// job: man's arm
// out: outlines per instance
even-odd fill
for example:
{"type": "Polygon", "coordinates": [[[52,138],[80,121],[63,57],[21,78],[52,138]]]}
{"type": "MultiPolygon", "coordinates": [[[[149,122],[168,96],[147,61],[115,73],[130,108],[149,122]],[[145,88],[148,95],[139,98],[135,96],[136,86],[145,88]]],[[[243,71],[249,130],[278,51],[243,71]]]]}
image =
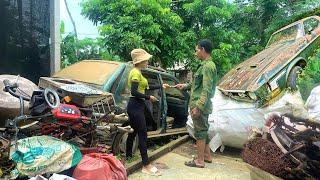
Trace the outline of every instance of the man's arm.
{"type": "Polygon", "coordinates": [[[191,88],[191,83],[186,83],[184,88],[182,89],[185,90],[190,90],[191,88]]]}
{"type": "Polygon", "coordinates": [[[185,84],[176,84],[175,87],[181,90],[190,90],[191,88],[191,83],[187,83],[185,84]]]}
{"type": "Polygon", "coordinates": [[[214,85],[214,81],[212,80],[216,77],[215,70],[216,72],[215,67],[212,67],[207,65],[203,67],[203,72],[202,70],[203,76],[203,86],[199,100],[196,103],[196,107],[203,111],[205,110],[205,106],[208,101],[210,101],[210,99],[209,95],[212,90],[214,85]]]}

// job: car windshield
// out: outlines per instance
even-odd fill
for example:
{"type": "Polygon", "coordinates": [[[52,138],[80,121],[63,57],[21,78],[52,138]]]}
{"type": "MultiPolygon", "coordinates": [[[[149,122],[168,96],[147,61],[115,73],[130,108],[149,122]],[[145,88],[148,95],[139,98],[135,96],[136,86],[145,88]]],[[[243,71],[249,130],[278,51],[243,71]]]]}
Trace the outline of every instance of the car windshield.
{"type": "Polygon", "coordinates": [[[267,45],[267,47],[271,46],[272,45],[276,45],[281,43],[285,43],[290,41],[294,41],[300,34],[299,28],[299,24],[297,24],[295,25],[290,27],[276,33],[271,36],[267,45]]]}
{"type": "Polygon", "coordinates": [[[107,61],[99,61],[93,60],[95,61],[82,61],[65,68],[53,75],[56,77],[71,79],[77,81],[98,85],[102,86],[115,71],[120,67],[120,63],[107,61]]]}

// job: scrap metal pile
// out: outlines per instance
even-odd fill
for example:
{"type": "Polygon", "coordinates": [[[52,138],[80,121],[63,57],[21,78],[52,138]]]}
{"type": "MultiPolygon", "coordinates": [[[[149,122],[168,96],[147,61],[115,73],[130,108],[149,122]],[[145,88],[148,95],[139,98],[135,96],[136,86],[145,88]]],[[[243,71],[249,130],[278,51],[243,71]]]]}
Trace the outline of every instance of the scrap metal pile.
{"type": "Polygon", "coordinates": [[[320,177],[320,130],[319,132],[320,122],[308,119],[298,118],[288,114],[281,115],[277,114],[273,114],[267,119],[267,123],[269,126],[269,132],[258,138],[252,139],[245,144],[243,151],[241,155],[245,162],[264,170],[272,174],[285,179],[316,179],[320,177]]]}
{"type": "MultiPolygon", "coordinates": [[[[76,155],[79,150],[84,155],[90,153],[109,153],[112,149],[115,134],[132,132],[132,127],[120,127],[120,125],[113,122],[124,110],[116,106],[114,99],[112,94],[92,89],[82,84],[70,83],[70,86],[60,86],[58,82],[52,83],[34,90],[27,94],[20,89],[21,85],[20,81],[15,81],[9,76],[4,76],[3,85],[0,81],[0,88],[4,90],[2,96],[6,98],[11,97],[19,103],[18,107],[11,108],[10,114],[4,119],[0,119],[4,122],[0,129],[0,178],[10,174],[10,178],[18,177],[18,175],[13,177],[12,172],[17,168],[19,172],[23,172],[22,166],[28,166],[28,168],[34,168],[32,165],[38,155],[44,156],[44,152],[51,148],[42,146],[36,147],[30,147],[33,145],[23,146],[24,140],[30,142],[32,138],[36,142],[40,142],[40,139],[44,139],[48,138],[60,146],[69,148],[68,153],[72,152],[76,155]],[[16,165],[23,162],[25,165],[16,165]],[[30,150],[25,152],[27,146],[30,150]],[[68,146],[69,142],[73,146],[68,146]],[[25,103],[28,108],[25,108],[25,103]],[[78,151],[73,149],[79,149],[78,151]]],[[[40,162],[47,163],[48,159],[40,162]]],[[[2,107],[4,113],[6,107],[2,107]]],[[[65,155],[60,153],[61,157],[65,155]]],[[[28,174],[24,173],[24,175],[34,175],[28,174]]],[[[40,172],[46,173],[45,170],[40,172]]],[[[42,165],[47,167],[47,164],[42,165]]]]}

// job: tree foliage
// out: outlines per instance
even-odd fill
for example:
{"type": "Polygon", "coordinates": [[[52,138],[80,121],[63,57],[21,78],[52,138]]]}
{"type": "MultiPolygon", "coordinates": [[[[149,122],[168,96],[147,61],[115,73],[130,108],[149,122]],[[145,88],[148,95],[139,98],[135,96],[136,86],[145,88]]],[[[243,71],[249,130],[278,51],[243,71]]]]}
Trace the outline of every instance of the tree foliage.
{"type": "MultiPolygon", "coordinates": [[[[77,38],[74,33],[69,33],[64,37],[62,38],[61,47],[61,67],[63,68],[77,62],[81,60],[90,59],[110,60],[114,60],[119,61],[119,57],[111,55],[104,45],[104,41],[100,38],[94,39],[88,38],[77,40],[77,38]]],[[[60,31],[61,34],[64,34],[64,22],[61,22],[60,31]]]]}
{"type": "MultiPolygon", "coordinates": [[[[195,0],[193,1],[186,2],[182,5],[180,5],[179,11],[176,12],[185,19],[185,25],[187,29],[195,34],[195,39],[197,40],[206,38],[212,40],[214,48],[212,55],[214,60],[218,67],[218,74],[221,75],[225,74],[232,66],[234,64],[238,64],[240,61],[240,52],[243,51],[242,46],[243,40],[243,35],[237,32],[237,28],[234,27],[232,23],[233,14],[234,14],[236,10],[236,6],[232,4],[228,3],[224,0],[207,1],[199,0],[195,0]]],[[[195,40],[193,43],[194,44],[198,43],[195,40]]]]}
{"type": "Polygon", "coordinates": [[[212,55],[215,62],[218,68],[218,75],[221,77],[235,65],[255,54],[264,48],[272,32],[290,23],[307,16],[319,14],[320,0],[300,0],[296,1],[290,0],[235,0],[231,2],[224,0],[179,0],[175,1],[167,0],[84,0],[82,4],[83,9],[82,12],[85,16],[100,26],[99,31],[105,44],[106,49],[113,54],[119,56],[121,60],[130,61],[130,51],[135,48],[144,48],[155,56],[152,61],[158,63],[164,68],[172,66],[177,62],[185,62],[189,68],[196,67],[198,63],[195,59],[193,54],[195,45],[197,41],[203,38],[209,39],[213,42],[214,48],[212,55]]]}
{"type": "Polygon", "coordinates": [[[170,10],[171,1],[167,0],[142,0],[138,1],[134,0],[87,0],[82,4],[83,8],[83,14],[95,23],[100,23],[101,25],[99,29],[100,35],[104,37],[107,49],[118,55],[125,61],[130,61],[130,51],[135,48],[143,48],[154,55],[153,61],[160,63],[163,67],[167,67],[173,65],[173,62],[183,60],[191,56],[187,40],[194,37],[193,33],[183,31],[183,21],[180,16],[170,10]]]}
{"type": "Polygon", "coordinates": [[[320,47],[314,54],[314,55],[309,58],[308,65],[299,77],[298,84],[300,92],[304,100],[306,100],[308,97],[312,89],[317,86],[320,85],[320,47]]]}
{"type": "Polygon", "coordinates": [[[121,59],[117,56],[113,56],[104,46],[104,41],[101,39],[94,39],[88,38],[77,40],[76,41],[76,37],[72,32],[64,37],[61,43],[61,67],[63,68],[79,61],[84,60],[92,59],[101,60],[111,60],[118,61],[121,59]]]}

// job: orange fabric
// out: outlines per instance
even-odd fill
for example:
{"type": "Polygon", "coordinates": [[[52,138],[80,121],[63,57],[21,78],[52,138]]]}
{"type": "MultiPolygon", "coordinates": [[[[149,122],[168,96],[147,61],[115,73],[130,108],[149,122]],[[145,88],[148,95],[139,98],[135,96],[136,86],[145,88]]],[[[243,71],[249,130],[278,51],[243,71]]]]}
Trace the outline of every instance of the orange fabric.
{"type": "Polygon", "coordinates": [[[117,160],[115,156],[109,154],[95,153],[92,153],[85,155],[78,165],[77,166],[73,174],[73,178],[75,178],[78,180],[93,180],[91,179],[98,180],[127,180],[127,173],[125,168],[123,164],[118,160],[117,160]]]}

